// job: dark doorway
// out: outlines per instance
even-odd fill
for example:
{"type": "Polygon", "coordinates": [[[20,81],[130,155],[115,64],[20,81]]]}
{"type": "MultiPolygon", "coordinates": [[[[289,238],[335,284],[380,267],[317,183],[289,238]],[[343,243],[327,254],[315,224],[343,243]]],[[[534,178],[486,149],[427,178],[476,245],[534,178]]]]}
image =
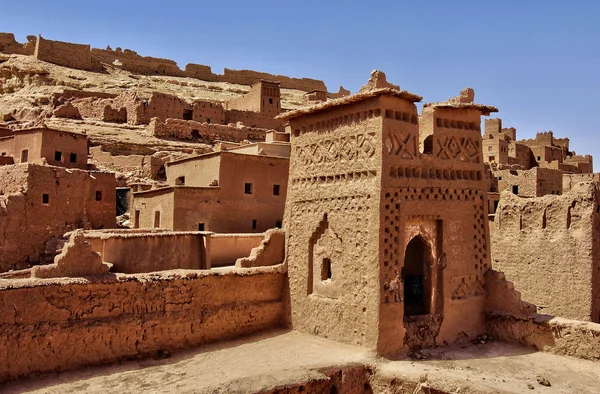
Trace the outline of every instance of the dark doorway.
{"type": "Polygon", "coordinates": [[[411,240],[407,246],[405,253],[404,265],[402,273],[404,285],[404,317],[420,315],[426,315],[430,313],[431,275],[429,271],[430,269],[431,251],[429,245],[420,235],[411,240]]]}
{"type": "Polygon", "coordinates": [[[423,153],[428,154],[433,154],[433,135],[429,135],[429,136],[425,138],[424,143],[424,148],[423,153]]]}
{"type": "Polygon", "coordinates": [[[193,110],[184,109],[183,112],[183,120],[193,120],[193,110]]]}

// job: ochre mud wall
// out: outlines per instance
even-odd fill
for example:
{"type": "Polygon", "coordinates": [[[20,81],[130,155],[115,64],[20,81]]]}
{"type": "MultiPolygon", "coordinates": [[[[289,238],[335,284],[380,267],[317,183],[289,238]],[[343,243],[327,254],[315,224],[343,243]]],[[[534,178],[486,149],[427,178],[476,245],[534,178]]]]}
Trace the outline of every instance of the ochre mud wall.
{"type": "Polygon", "coordinates": [[[597,234],[600,230],[600,192],[596,184],[589,182],[575,185],[572,191],[559,196],[547,196],[536,198],[520,198],[509,193],[502,193],[500,201],[494,220],[490,225],[493,264],[494,268],[504,272],[508,278],[523,295],[523,299],[542,307],[541,312],[571,319],[600,322],[600,241],[597,234]]]}
{"type": "Polygon", "coordinates": [[[267,129],[248,127],[242,127],[203,123],[176,119],[169,119],[163,120],[159,118],[151,118],[148,130],[154,137],[163,138],[190,139],[199,142],[204,142],[211,143],[217,140],[235,142],[240,142],[245,140],[258,141],[264,141],[267,129]]]}
{"type": "Polygon", "coordinates": [[[92,70],[92,59],[89,45],[75,44],[57,41],[47,40],[41,37],[41,34],[37,39],[34,55],[37,59],[58,65],[66,67],[84,70],[92,70]]]}
{"type": "Polygon", "coordinates": [[[201,271],[181,271],[181,277],[175,274],[123,275],[117,278],[105,277],[92,281],[79,279],[31,280],[0,281],[0,310],[6,311],[0,315],[0,382],[23,377],[30,374],[67,370],[89,365],[112,363],[125,359],[158,356],[169,352],[248,334],[283,324],[284,310],[283,294],[285,274],[281,266],[224,273],[201,271]]]}

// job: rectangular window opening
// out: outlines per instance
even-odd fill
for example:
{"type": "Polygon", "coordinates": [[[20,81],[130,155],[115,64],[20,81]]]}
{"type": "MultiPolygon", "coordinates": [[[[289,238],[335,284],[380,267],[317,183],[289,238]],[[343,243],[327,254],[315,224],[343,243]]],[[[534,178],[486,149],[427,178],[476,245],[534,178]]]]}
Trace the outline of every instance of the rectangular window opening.
{"type": "Polygon", "coordinates": [[[155,211],[154,220],[154,228],[159,228],[160,226],[160,211],[155,211]]]}
{"type": "Polygon", "coordinates": [[[321,271],[321,280],[324,281],[332,279],[331,260],[328,258],[323,258],[322,262],[321,271]]]}
{"type": "Polygon", "coordinates": [[[42,197],[42,203],[45,204],[49,204],[49,194],[43,194],[42,197]]]}
{"type": "Polygon", "coordinates": [[[59,161],[59,163],[62,159],[62,152],[58,151],[55,151],[54,159],[55,161],[59,161]]]}
{"type": "Polygon", "coordinates": [[[185,176],[181,176],[177,178],[176,179],[175,184],[179,186],[184,185],[185,185],[185,176]]]}
{"type": "Polygon", "coordinates": [[[245,183],[244,189],[244,193],[247,194],[252,194],[252,183],[245,183]]]}
{"type": "Polygon", "coordinates": [[[282,221],[276,221],[276,223],[275,227],[278,228],[282,228],[282,221]]]}
{"type": "Polygon", "coordinates": [[[273,184],[273,195],[277,196],[280,195],[280,186],[279,184],[275,184],[274,186],[273,184]]]}
{"type": "Polygon", "coordinates": [[[254,231],[257,227],[257,219],[253,219],[252,224],[252,228],[254,231]]]}
{"type": "Polygon", "coordinates": [[[70,153],[70,163],[76,163],[77,161],[77,154],[75,153],[70,153]]]}
{"type": "Polygon", "coordinates": [[[26,149],[21,151],[21,163],[27,162],[28,160],[28,150],[26,149]]]}
{"type": "Polygon", "coordinates": [[[139,228],[140,226],[140,210],[135,210],[134,221],[134,228],[139,228]]]}
{"type": "Polygon", "coordinates": [[[512,193],[516,195],[518,195],[518,185],[513,185],[512,188],[512,193]]]}
{"type": "Polygon", "coordinates": [[[98,201],[102,201],[102,192],[101,190],[97,190],[95,193],[95,200],[98,201]]]}
{"type": "Polygon", "coordinates": [[[205,231],[205,223],[198,223],[198,231],[205,231]]]}

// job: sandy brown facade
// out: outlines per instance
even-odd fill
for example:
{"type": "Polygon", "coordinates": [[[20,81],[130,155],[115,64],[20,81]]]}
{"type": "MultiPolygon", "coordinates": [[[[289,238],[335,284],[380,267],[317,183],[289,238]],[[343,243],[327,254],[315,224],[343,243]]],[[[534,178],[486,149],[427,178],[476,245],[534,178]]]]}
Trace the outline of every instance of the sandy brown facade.
{"type": "Polygon", "coordinates": [[[600,193],[596,182],[589,182],[576,184],[571,190],[560,196],[548,196],[530,199],[520,198],[509,193],[503,193],[491,229],[492,253],[494,267],[504,272],[509,280],[513,281],[525,299],[538,305],[543,313],[579,320],[600,322],[600,228],[600,193]]]}
{"type": "Polygon", "coordinates": [[[485,120],[485,131],[483,137],[483,152],[485,163],[502,166],[512,166],[516,169],[527,170],[536,167],[540,167],[559,170],[569,173],[593,173],[593,161],[591,155],[581,156],[569,150],[569,138],[555,138],[552,131],[537,133],[535,139],[517,140],[515,128],[502,128],[502,119],[496,118],[485,120]]]}
{"type": "Polygon", "coordinates": [[[31,164],[17,164],[0,167],[0,272],[15,268],[22,268],[43,261],[46,255],[46,242],[53,237],[61,237],[66,232],[78,228],[109,228],[115,226],[115,193],[116,183],[114,173],[94,172],[31,164]]]}
{"type": "Polygon", "coordinates": [[[202,230],[225,233],[263,232],[271,228],[282,226],[288,178],[289,158],[282,157],[236,153],[224,151],[171,162],[166,165],[167,179],[170,187],[134,193],[133,214],[135,227],[144,228],[163,228],[180,231],[193,231],[202,230]]]}
{"type": "Polygon", "coordinates": [[[88,156],[88,142],[86,134],[81,134],[45,128],[34,128],[14,131],[11,136],[4,137],[0,137],[0,156],[13,156],[15,164],[26,163],[40,164],[45,163],[50,165],[71,168],[86,169],[88,156]]]}
{"type": "MultiPolygon", "coordinates": [[[[426,125],[420,130],[415,102],[422,98],[410,93],[384,87],[370,90],[304,110],[293,111],[283,116],[290,121],[292,151],[286,217],[288,235],[287,258],[290,280],[292,320],[294,328],[337,340],[376,349],[381,354],[390,355],[409,348],[433,346],[468,338],[485,331],[484,302],[484,274],[489,268],[486,186],[481,149],[480,116],[497,109],[472,103],[472,91],[447,102],[429,104],[426,125]],[[427,153],[419,152],[419,142],[430,136],[431,150],[427,153]]],[[[369,83],[376,88],[379,83],[375,80],[369,83]]]]}

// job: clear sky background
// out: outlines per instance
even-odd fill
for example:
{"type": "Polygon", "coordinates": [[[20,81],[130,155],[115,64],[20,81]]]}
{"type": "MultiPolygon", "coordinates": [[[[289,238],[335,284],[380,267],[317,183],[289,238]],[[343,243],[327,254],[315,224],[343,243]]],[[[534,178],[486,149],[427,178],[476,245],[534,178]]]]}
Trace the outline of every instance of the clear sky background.
{"type": "Polygon", "coordinates": [[[456,95],[464,86],[475,88],[477,102],[497,106],[505,127],[517,127],[517,138],[533,138],[538,131],[553,130],[556,136],[571,138],[571,149],[580,154],[590,153],[600,160],[597,97],[600,91],[600,0],[521,0],[339,1],[276,1],[244,0],[182,1],[82,0],[44,1],[2,0],[0,31],[13,32],[19,42],[26,42],[26,36],[40,34],[49,39],[88,44],[94,47],[130,48],[142,55],[174,59],[182,69],[188,63],[212,65],[213,72],[222,73],[223,68],[256,70],[297,77],[308,77],[323,80],[330,91],[337,91],[340,84],[354,92],[367,81],[371,70],[378,69],[385,71],[389,81],[424,97],[424,101],[440,101],[456,95]]]}

